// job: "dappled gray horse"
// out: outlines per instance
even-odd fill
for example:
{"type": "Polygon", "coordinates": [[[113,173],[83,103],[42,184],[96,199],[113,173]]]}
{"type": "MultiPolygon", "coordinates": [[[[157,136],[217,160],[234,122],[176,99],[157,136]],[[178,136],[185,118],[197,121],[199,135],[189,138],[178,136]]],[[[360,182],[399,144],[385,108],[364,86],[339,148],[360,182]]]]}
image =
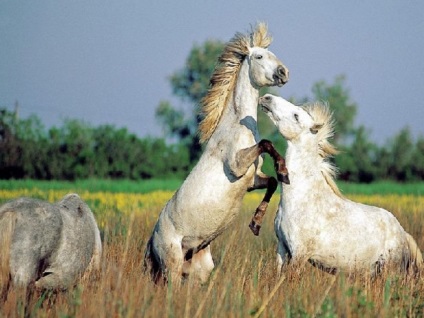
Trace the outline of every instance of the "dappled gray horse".
{"type": "Polygon", "coordinates": [[[102,247],[98,228],[94,216],[90,209],[77,194],[68,194],[60,201],[53,204],[32,198],[21,198],[7,202],[0,209],[0,280],[0,289],[4,293],[10,284],[23,287],[33,284],[38,288],[45,289],[65,288],[73,283],[85,272],[99,267],[102,247]]]}

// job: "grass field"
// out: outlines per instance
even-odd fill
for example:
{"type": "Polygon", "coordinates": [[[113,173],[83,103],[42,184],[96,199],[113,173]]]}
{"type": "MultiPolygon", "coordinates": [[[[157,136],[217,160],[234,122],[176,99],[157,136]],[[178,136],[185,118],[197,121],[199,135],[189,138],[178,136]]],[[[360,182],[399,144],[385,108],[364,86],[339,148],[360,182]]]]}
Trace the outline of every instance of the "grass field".
{"type": "MultiPolygon", "coordinates": [[[[138,181],[122,180],[118,181],[114,180],[104,180],[88,179],[90,180],[64,181],[46,181],[24,180],[0,180],[0,189],[8,190],[19,189],[57,190],[63,190],[79,192],[81,191],[100,192],[110,192],[114,193],[118,192],[131,193],[148,193],[154,191],[161,190],[176,191],[183,181],[179,179],[155,179],[138,181]]],[[[341,182],[337,183],[344,194],[401,194],[424,195],[424,182],[414,183],[398,183],[387,181],[382,181],[369,184],[360,184],[341,182]]]]}
{"type": "MultiPolygon", "coordinates": [[[[101,230],[104,247],[102,269],[98,277],[80,283],[73,288],[56,296],[42,295],[42,299],[33,305],[30,314],[36,317],[250,317],[262,312],[261,317],[388,317],[422,317],[424,313],[424,276],[416,279],[409,277],[384,274],[373,280],[366,277],[329,276],[308,265],[304,268],[289,268],[285,279],[282,283],[276,276],[275,261],[276,238],[273,229],[273,220],[279,197],[278,193],[272,200],[259,237],[253,236],[247,226],[254,209],[261,199],[262,193],[247,193],[238,221],[212,243],[212,252],[216,267],[209,281],[203,287],[186,282],[178,292],[170,286],[156,286],[142,270],[144,248],[161,209],[179,185],[179,181],[153,181],[149,185],[135,182],[126,182],[119,187],[118,183],[94,180],[78,183],[0,182],[0,203],[21,196],[29,196],[54,201],[71,191],[76,191],[92,208],[101,230]]],[[[419,246],[424,250],[424,187],[420,184],[394,190],[397,185],[391,185],[391,191],[384,191],[379,195],[377,189],[364,188],[353,190],[353,186],[341,184],[341,188],[348,197],[353,200],[386,208],[396,216],[407,231],[415,237],[419,246]]],[[[12,290],[5,304],[0,304],[0,317],[23,317],[23,299],[12,290]]]]}

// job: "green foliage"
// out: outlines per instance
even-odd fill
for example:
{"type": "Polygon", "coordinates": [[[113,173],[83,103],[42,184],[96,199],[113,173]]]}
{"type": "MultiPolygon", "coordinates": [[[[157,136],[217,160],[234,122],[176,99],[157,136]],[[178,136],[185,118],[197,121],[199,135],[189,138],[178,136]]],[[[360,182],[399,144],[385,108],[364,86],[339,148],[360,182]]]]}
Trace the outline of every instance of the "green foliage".
{"type": "Polygon", "coordinates": [[[411,172],[414,180],[424,180],[424,137],[420,136],[415,144],[415,148],[411,156],[411,172]]]}
{"type": "Polygon", "coordinates": [[[21,120],[13,113],[3,110],[0,113],[0,179],[21,178],[52,180],[71,180],[91,178],[149,179],[175,176],[182,177],[188,174],[190,167],[189,154],[187,148],[179,144],[170,146],[162,139],[150,138],[141,139],[124,128],[116,128],[110,125],[103,125],[95,128],[85,122],[73,119],[65,120],[62,127],[53,127],[47,131],[36,116],[21,120]]]}
{"type": "Polygon", "coordinates": [[[312,90],[314,97],[313,101],[321,101],[328,102],[331,108],[334,113],[335,129],[334,141],[338,145],[346,141],[348,137],[354,133],[354,120],[356,115],[357,107],[356,103],[350,100],[349,91],[344,87],[345,77],[346,76],[340,75],[336,77],[334,84],[328,84],[323,81],[319,81],[313,85],[312,90]]]}
{"type": "Polygon", "coordinates": [[[369,141],[368,133],[364,126],[360,126],[357,130],[353,132],[353,141],[350,147],[341,147],[341,152],[335,159],[335,163],[342,173],[341,178],[356,182],[372,182],[376,177],[376,167],[374,163],[376,158],[377,146],[373,143],[369,141]]]}
{"type": "Polygon", "coordinates": [[[415,145],[408,127],[403,129],[383,147],[379,147],[369,139],[369,133],[364,126],[355,127],[354,122],[357,106],[355,102],[351,101],[348,90],[345,86],[345,76],[337,76],[333,84],[328,84],[321,80],[312,86],[313,100],[328,102],[334,114],[335,126],[335,133],[333,141],[342,152],[333,159],[339,170],[339,176],[342,180],[367,183],[383,179],[401,181],[408,181],[423,180],[424,173],[424,141],[421,136],[415,145]]]}
{"type": "Polygon", "coordinates": [[[411,162],[413,151],[414,153],[413,146],[414,146],[410,132],[408,128],[404,128],[398,133],[390,143],[389,146],[391,149],[391,161],[389,161],[388,172],[388,176],[401,181],[405,181],[411,178],[411,162]]]}

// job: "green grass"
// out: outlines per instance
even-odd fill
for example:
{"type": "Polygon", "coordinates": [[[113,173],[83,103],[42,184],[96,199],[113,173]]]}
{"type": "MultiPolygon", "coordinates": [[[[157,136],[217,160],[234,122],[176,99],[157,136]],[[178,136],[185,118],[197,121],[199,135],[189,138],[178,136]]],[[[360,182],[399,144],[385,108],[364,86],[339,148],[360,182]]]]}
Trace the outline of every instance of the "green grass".
{"type": "MultiPolygon", "coordinates": [[[[0,180],[0,189],[6,189],[8,190],[25,188],[30,189],[36,188],[42,190],[59,190],[80,191],[85,190],[93,192],[98,192],[102,191],[106,192],[143,193],[148,193],[157,190],[165,190],[174,191],[178,189],[183,181],[179,179],[156,179],[135,181],[129,180],[107,180],[87,179],[89,180],[65,181],[50,181],[28,180],[0,180]]],[[[362,194],[366,195],[379,194],[399,194],[424,195],[424,182],[408,183],[399,183],[384,181],[367,184],[349,183],[341,181],[337,183],[344,194],[362,194]]]]}
{"type": "Polygon", "coordinates": [[[129,180],[105,180],[89,179],[88,180],[62,181],[18,180],[0,180],[0,189],[5,189],[9,190],[18,189],[32,189],[36,188],[42,190],[62,190],[77,191],[75,192],[86,190],[92,192],[106,192],[143,193],[148,193],[157,190],[165,190],[176,191],[180,186],[183,181],[176,179],[156,179],[135,181],[129,180]]]}
{"type": "Polygon", "coordinates": [[[362,194],[367,195],[380,194],[384,195],[388,194],[411,195],[424,195],[424,182],[406,183],[397,183],[389,181],[380,181],[375,183],[367,184],[352,183],[342,182],[338,182],[338,185],[344,194],[362,194]]]}

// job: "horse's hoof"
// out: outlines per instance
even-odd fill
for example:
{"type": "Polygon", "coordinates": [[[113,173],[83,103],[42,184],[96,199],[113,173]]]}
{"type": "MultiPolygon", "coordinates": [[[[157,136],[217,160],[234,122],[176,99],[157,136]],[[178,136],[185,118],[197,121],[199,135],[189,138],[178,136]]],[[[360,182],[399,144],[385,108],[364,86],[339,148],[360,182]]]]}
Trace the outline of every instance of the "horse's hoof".
{"type": "Polygon", "coordinates": [[[250,224],[249,223],[249,227],[255,236],[258,236],[260,231],[261,225],[256,224],[253,220],[252,220],[250,224]]]}
{"type": "Polygon", "coordinates": [[[290,181],[288,175],[282,174],[278,173],[280,174],[277,174],[277,177],[278,181],[282,182],[286,184],[290,184],[290,181]]]}

